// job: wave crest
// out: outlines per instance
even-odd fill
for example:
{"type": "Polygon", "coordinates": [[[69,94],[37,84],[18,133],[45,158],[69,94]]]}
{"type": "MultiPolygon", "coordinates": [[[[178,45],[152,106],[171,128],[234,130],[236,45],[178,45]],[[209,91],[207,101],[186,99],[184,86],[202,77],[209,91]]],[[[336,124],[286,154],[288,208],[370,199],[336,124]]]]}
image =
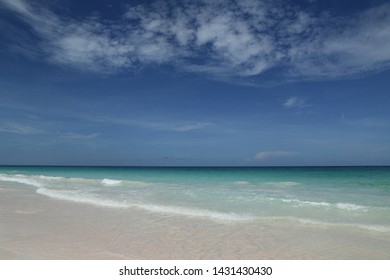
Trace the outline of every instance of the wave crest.
{"type": "Polygon", "coordinates": [[[116,180],[104,178],[101,182],[101,184],[105,185],[106,186],[114,186],[121,185],[122,181],[120,180],[116,180]]]}

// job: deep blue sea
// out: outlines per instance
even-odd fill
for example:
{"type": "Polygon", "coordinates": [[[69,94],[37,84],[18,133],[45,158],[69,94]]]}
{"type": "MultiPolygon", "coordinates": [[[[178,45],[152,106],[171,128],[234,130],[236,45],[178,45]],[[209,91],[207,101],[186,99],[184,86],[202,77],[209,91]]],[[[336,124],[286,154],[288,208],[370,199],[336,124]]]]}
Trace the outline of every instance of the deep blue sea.
{"type": "Polygon", "coordinates": [[[0,170],[0,183],[11,185],[16,184],[34,187],[39,195],[61,200],[94,205],[100,207],[135,209],[168,215],[175,215],[206,219],[224,223],[237,222],[254,222],[262,220],[286,220],[309,224],[355,227],[375,231],[390,232],[390,167],[22,167],[2,166],[0,170]]]}

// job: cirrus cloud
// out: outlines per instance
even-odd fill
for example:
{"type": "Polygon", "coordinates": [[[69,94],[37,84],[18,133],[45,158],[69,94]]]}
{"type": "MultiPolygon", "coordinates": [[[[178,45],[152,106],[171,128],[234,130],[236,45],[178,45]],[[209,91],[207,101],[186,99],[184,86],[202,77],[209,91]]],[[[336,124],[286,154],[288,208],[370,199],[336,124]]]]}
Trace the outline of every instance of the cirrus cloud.
{"type": "Polygon", "coordinates": [[[5,123],[1,123],[0,126],[0,133],[4,133],[23,134],[27,134],[25,135],[32,134],[37,134],[42,133],[42,130],[36,128],[31,126],[13,122],[7,122],[5,123]]]}
{"type": "Polygon", "coordinates": [[[174,65],[178,71],[203,73],[213,77],[217,77],[249,79],[266,75],[276,75],[273,80],[284,81],[293,79],[323,79],[348,78],[390,68],[390,4],[385,4],[361,11],[352,18],[333,16],[327,11],[315,14],[308,8],[299,7],[287,1],[225,0],[207,1],[171,0],[159,1],[127,7],[115,20],[107,20],[94,16],[80,19],[61,15],[23,0],[0,0],[0,4],[17,13],[21,19],[28,23],[39,37],[41,41],[36,51],[45,55],[47,59],[53,63],[69,66],[79,69],[101,73],[114,73],[122,71],[137,71],[145,67],[165,64],[174,65]]]}
{"type": "Polygon", "coordinates": [[[284,107],[289,108],[295,108],[302,109],[302,108],[310,106],[310,105],[305,102],[306,101],[302,99],[297,97],[290,97],[283,103],[284,107]]]}
{"type": "Polygon", "coordinates": [[[298,155],[298,153],[294,151],[264,151],[262,152],[258,152],[253,159],[259,161],[267,160],[273,158],[280,158],[293,156],[298,155]]]}

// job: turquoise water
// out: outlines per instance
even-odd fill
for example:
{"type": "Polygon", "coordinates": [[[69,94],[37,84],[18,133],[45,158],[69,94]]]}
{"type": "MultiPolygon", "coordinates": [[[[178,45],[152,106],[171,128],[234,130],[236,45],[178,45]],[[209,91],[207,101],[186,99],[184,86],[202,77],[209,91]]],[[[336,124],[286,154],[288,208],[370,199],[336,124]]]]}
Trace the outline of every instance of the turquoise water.
{"type": "Polygon", "coordinates": [[[261,220],[293,220],[301,223],[318,224],[333,226],[351,226],[377,231],[390,232],[390,167],[286,167],[252,168],[172,168],[100,167],[0,167],[0,183],[9,184],[21,184],[35,187],[38,194],[56,199],[95,205],[101,207],[137,209],[167,215],[183,216],[213,220],[217,222],[255,222],[261,220]]]}

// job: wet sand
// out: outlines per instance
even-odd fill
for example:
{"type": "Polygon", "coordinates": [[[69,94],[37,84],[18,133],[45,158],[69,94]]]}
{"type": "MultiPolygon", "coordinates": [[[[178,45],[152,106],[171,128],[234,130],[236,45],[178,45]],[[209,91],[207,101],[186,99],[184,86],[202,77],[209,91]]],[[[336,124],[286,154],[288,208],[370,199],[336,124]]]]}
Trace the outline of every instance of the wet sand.
{"type": "Polygon", "coordinates": [[[35,193],[35,188],[11,183],[0,187],[0,259],[42,259],[46,260],[57,259],[137,259],[141,260],[166,259],[200,260],[205,259],[390,259],[390,234],[347,228],[328,227],[315,225],[305,225],[284,222],[230,223],[223,224],[204,219],[154,214],[134,209],[120,209],[106,208],[69,202],[48,198],[35,193]]]}

